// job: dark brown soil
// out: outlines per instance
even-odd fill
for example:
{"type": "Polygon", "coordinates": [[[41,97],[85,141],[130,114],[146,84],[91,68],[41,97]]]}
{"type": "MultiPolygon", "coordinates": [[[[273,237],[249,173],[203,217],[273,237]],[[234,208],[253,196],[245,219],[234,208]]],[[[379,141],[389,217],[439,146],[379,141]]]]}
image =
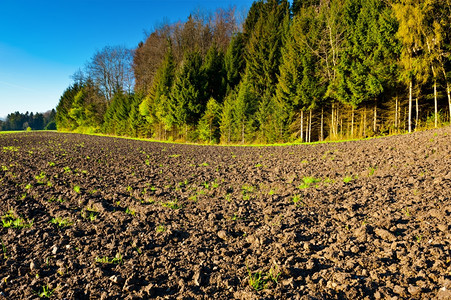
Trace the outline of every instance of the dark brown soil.
{"type": "Polygon", "coordinates": [[[0,298],[13,299],[37,298],[47,290],[51,297],[71,299],[130,299],[134,298],[297,299],[451,299],[451,197],[451,126],[437,130],[371,140],[341,143],[276,147],[219,147],[165,144],[103,137],[43,132],[0,135],[0,213],[4,227],[0,227],[2,247],[0,254],[0,298]],[[260,282],[249,284],[260,275],[260,282]]]}

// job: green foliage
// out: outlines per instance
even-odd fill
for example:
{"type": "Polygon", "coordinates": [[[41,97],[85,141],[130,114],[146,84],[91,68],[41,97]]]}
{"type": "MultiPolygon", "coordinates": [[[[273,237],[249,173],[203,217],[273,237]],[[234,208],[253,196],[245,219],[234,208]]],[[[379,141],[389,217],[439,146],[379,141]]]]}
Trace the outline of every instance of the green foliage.
{"type": "Polygon", "coordinates": [[[307,176],[308,177],[304,177],[302,181],[303,181],[300,186],[297,187],[300,189],[304,189],[308,188],[313,184],[315,184],[321,182],[321,179],[316,178],[307,176]]]}
{"type": "MultiPolygon", "coordinates": [[[[412,99],[419,98],[420,106],[417,126],[436,126],[450,122],[451,102],[445,100],[450,89],[451,69],[450,6],[438,0],[423,1],[401,0],[392,2],[372,0],[333,0],[329,1],[309,0],[258,0],[253,3],[239,33],[234,10],[217,12],[208,22],[197,14],[190,15],[187,22],[167,25],[157,29],[136,49],[133,65],[136,84],[135,93],[129,88],[132,78],[112,78],[109,86],[94,72],[95,62],[91,62],[89,71],[95,80],[79,76],[61,97],[56,110],[55,123],[59,130],[94,133],[102,130],[108,134],[156,138],[161,140],[194,141],[213,143],[277,143],[362,137],[378,134],[389,134],[411,129],[412,99]],[[409,101],[399,92],[409,90],[409,101]]],[[[22,131],[28,127],[35,130],[36,124],[51,124],[51,116],[28,115],[27,123],[18,113],[10,116],[10,120],[0,123],[2,127],[19,126],[22,131]]]]}
{"type": "Polygon", "coordinates": [[[202,68],[202,56],[198,51],[186,53],[180,70],[177,75],[177,77],[172,90],[172,99],[175,103],[175,120],[180,129],[185,129],[184,135],[187,139],[187,134],[186,129],[188,125],[196,125],[204,111],[206,105],[205,84],[205,78],[204,71],[202,68]]]}
{"type": "Polygon", "coordinates": [[[62,228],[68,227],[74,224],[73,223],[69,218],[67,218],[55,217],[50,220],[50,223],[57,225],[57,227],[62,228]]]}
{"type": "Polygon", "coordinates": [[[209,49],[206,55],[202,68],[203,75],[205,76],[205,87],[204,87],[206,99],[223,99],[225,95],[226,91],[226,75],[227,77],[224,61],[224,55],[217,47],[214,43],[209,49]]]}
{"type": "Polygon", "coordinates": [[[239,83],[241,79],[241,75],[245,69],[244,48],[245,50],[244,37],[242,33],[238,33],[232,37],[224,59],[226,73],[227,89],[228,91],[232,91],[239,83]]]}
{"type": "Polygon", "coordinates": [[[161,233],[165,231],[166,230],[166,226],[165,228],[164,224],[161,224],[157,226],[155,230],[156,230],[157,233],[161,233]]]}
{"type": "Polygon", "coordinates": [[[41,290],[33,292],[40,298],[51,298],[55,290],[56,289],[50,289],[47,284],[46,286],[41,286],[41,290]]]}
{"type": "Polygon", "coordinates": [[[278,279],[281,273],[279,272],[278,271],[278,267],[271,267],[271,268],[268,273],[265,273],[261,271],[253,272],[251,272],[248,267],[248,279],[249,285],[257,291],[260,291],[264,289],[268,288],[269,284],[272,283],[277,285],[278,283],[278,279]]]}
{"type": "Polygon", "coordinates": [[[114,95],[112,99],[107,108],[106,112],[104,116],[104,132],[109,133],[116,135],[125,135],[130,131],[129,124],[129,116],[131,108],[131,103],[133,100],[133,95],[127,95],[121,91],[117,91],[114,95]]]}
{"type": "Polygon", "coordinates": [[[395,22],[388,13],[388,5],[383,2],[375,0],[355,0],[346,2],[344,17],[347,29],[344,44],[344,48],[338,69],[338,96],[340,101],[355,108],[362,102],[377,99],[396,75],[396,60],[399,54],[399,48],[396,42],[392,40],[396,32],[396,27],[395,22]]]}
{"type": "Polygon", "coordinates": [[[175,122],[175,104],[171,96],[171,91],[175,78],[175,64],[171,45],[169,43],[165,56],[158,69],[150,91],[143,99],[139,107],[140,114],[146,118],[147,127],[146,134],[149,136],[158,131],[160,137],[161,133],[159,129],[161,124],[165,130],[170,130],[175,122]]]}
{"type": "Polygon", "coordinates": [[[217,102],[214,98],[210,98],[210,99],[207,103],[205,112],[198,125],[199,139],[202,141],[212,143],[218,143],[220,136],[219,126],[221,114],[222,107],[217,102]]]}
{"type": "Polygon", "coordinates": [[[123,259],[122,255],[118,252],[119,253],[116,253],[115,257],[110,258],[106,256],[102,257],[96,257],[95,260],[96,263],[107,264],[121,264],[123,263],[123,259]]]}
{"type": "Polygon", "coordinates": [[[345,176],[343,180],[343,182],[347,184],[348,183],[349,183],[355,179],[351,176],[345,176]]]}
{"type": "Polygon", "coordinates": [[[176,210],[181,209],[183,206],[179,204],[178,203],[177,198],[176,200],[165,202],[167,203],[164,203],[160,204],[164,207],[171,208],[169,209],[176,210]]]}
{"type": "Polygon", "coordinates": [[[14,228],[18,229],[29,228],[33,225],[33,220],[26,220],[15,214],[14,210],[9,210],[6,214],[1,217],[2,221],[2,226],[6,228],[14,228]]]}
{"type": "Polygon", "coordinates": [[[25,114],[18,112],[8,114],[4,121],[0,120],[0,130],[9,131],[19,131],[24,130],[28,131],[37,130],[42,130],[44,129],[49,130],[56,129],[55,125],[55,118],[56,112],[53,108],[52,110],[45,113],[32,113],[26,112],[25,114]]]}

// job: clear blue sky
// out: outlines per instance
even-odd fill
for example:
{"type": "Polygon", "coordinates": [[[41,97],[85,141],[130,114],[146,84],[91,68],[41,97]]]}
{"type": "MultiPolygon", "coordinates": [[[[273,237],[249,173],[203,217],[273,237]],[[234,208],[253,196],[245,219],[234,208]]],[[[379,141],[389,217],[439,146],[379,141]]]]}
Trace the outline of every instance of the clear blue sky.
{"type": "Polygon", "coordinates": [[[253,0],[85,0],[0,0],[0,119],[15,111],[44,112],[56,107],[63,92],[72,82],[70,76],[85,65],[95,52],[106,46],[122,45],[134,49],[145,37],[145,32],[152,32],[153,27],[165,20],[172,23],[180,20],[185,21],[190,13],[198,9],[209,11],[222,7],[236,6],[238,11],[244,11],[250,8],[253,0]]]}

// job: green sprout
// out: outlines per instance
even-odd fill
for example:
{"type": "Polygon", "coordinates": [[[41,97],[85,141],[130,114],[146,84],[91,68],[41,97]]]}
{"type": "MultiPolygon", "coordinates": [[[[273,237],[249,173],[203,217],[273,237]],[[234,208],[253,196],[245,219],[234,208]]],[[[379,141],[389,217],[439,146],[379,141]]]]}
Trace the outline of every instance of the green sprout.
{"type": "Polygon", "coordinates": [[[33,224],[33,220],[26,220],[20,217],[21,216],[16,216],[15,212],[13,210],[9,210],[6,214],[2,216],[2,226],[5,228],[17,228],[15,229],[30,228],[33,224]]]}
{"type": "Polygon", "coordinates": [[[115,256],[116,257],[110,258],[106,256],[102,257],[96,257],[95,260],[96,263],[107,264],[121,264],[123,263],[123,259],[122,255],[118,252],[115,256]]]}
{"type": "Polygon", "coordinates": [[[163,208],[164,207],[167,207],[173,210],[176,210],[182,208],[182,205],[179,205],[177,199],[173,201],[169,201],[165,203],[162,203],[163,208]]]}
{"type": "Polygon", "coordinates": [[[155,229],[157,233],[161,233],[165,231],[166,229],[164,225],[165,224],[161,224],[157,226],[156,229],[155,229]]]}
{"type": "Polygon", "coordinates": [[[34,292],[38,297],[43,298],[50,298],[53,294],[55,290],[56,289],[51,289],[46,285],[47,286],[42,286],[42,290],[40,291],[34,292]]]}
{"type": "Polygon", "coordinates": [[[135,216],[136,215],[136,211],[133,210],[128,207],[127,206],[125,213],[131,215],[131,216],[135,216]]]}
{"type": "Polygon", "coordinates": [[[57,225],[59,228],[63,228],[68,227],[74,224],[73,223],[69,218],[64,218],[64,219],[60,217],[55,217],[51,219],[50,223],[57,225]]]}
{"type": "Polygon", "coordinates": [[[321,182],[321,179],[318,179],[314,177],[305,177],[304,176],[303,181],[299,187],[298,185],[298,189],[304,189],[308,188],[313,184],[321,182]]]}
{"type": "Polygon", "coordinates": [[[260,291],[267,288],[269,284],[269,283],[274,282],[277,286],[278,282],[278,279],[281,273],[276,271],[277,267],[271,267],[271,268],[268,273],[264,273],[260,271],[255,272],[251,272],[248,267],[248,277],[249,285],[255,289],[256,291],[260,291]]]}
{"type": "Polygon", "coordinates": [[[76,185],[73,187],[73,189],[76,193],[80,193],[81,191],[81,190],[80,186],[76,185]]]}
{"type": "Polygon", "coordinates": [[[354,180],[352,176],[346,176],[343,180],[343,182],[347,184],[348,183],[354,180]]]}

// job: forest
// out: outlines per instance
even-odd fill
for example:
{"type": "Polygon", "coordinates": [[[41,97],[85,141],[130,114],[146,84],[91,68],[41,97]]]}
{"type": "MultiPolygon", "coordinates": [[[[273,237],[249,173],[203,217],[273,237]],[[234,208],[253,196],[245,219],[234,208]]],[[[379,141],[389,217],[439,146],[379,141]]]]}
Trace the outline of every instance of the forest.
{"type": "Polygon", "coordinates": [[[449,124],[451,112],[450,82],[451,78],[451,0],[293,0],[260,0],[254,2],[244,18],[232,7],[211,12],[197,11],[190,14],[186,21],[159,25],[134,49],[117,46],[107,46],[95,53],[85,66],[73,75],[73,83],[64,92],[56,109],[56,123],[58,130],[142,137],[163,140],[229,144],[306,142],[358,138],[407,132],[449,124]]]}
{"type": "Polygon", "coordinates": [[[56,125],[55,121],[56,111],[53,109],[43,113],[36,113],[30,112],[23,113],[17,112],[8,114],[5,120],[0,120],[0,131],[9,131],[32,130],[56,130],[56,125]]]}

